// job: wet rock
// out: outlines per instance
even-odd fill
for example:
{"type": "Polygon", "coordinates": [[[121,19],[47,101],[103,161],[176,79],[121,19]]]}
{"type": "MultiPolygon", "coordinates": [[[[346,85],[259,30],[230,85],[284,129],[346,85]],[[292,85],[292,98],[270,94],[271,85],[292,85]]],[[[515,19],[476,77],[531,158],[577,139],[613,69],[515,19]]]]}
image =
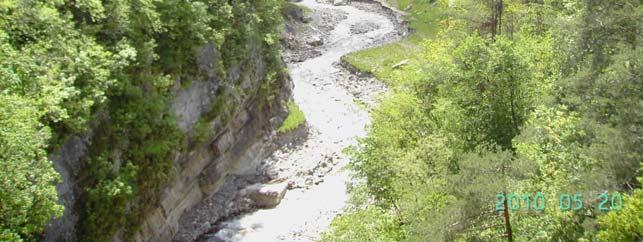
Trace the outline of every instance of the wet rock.
{"type": "Polygon", "coordinates": [[[258,207],[265,207],[267,208],[276,206],[280,203],[286,192],[288,187],[287,181],[282,183],[270,184],[254,184],[244,189],[243,193],[252,200],[254,205],[258,207]]]}

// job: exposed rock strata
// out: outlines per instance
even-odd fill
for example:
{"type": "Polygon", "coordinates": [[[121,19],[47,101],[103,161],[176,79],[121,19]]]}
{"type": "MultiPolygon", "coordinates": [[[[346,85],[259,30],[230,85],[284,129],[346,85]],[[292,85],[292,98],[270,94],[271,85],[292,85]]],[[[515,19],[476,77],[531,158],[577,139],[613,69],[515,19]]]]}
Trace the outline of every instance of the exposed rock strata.
{"type": "MultiPolygon", "coordinates": [[[[280,124],[287,114],[283,104],[291,99],[292,82],[287,77],[275,82],[271,96],[261,96],[259,90],[265,81],[266,65],[263,61],[259,42],[248,41],[251,48],[250,54],[240,64],[229,69],[225,77],[218,76],[212,66],[220,57],[217,50],[211,45],[206,45],[196,51],[197,63],[206,77],[193,80],[186,87],[182,87],[178,79],[173,91],[173,100],[169,108],[176,117],[178,127],[189,136],[196,131],[195,125],[219,97],[224,99],[224,114],[207,123],[207,133],[203,134],[205,141],[199,142],[191,142],[186,151],[177,153],[170,176],[172,177],[160,192],[160,200],[154,205],[152,210],[145,213],[140,228],[133,236],[133,241],[170,241],[178,230],[179,220],[184,213],[205,198],[219,190],[232,172],[254,165],[263,156],[274,148],[271,141],[276,124],[280,124]]],[[[57,186],[60,203],[66,207],[64,215],[60,218],[52,220],[45,230],[45,241],[77,241],[77,230],[80,213],[77,209],[78,197],[81,191],[78,184],[79,174],[83,163],[88,157],[88,148],[91,144],[91,127],[89,133],[71,139],[50,155],[56,170],[61,174],[63,182],[57,186]]],[[[112,240],[121,242],[124,238],[122,230],[112,240]]]]}

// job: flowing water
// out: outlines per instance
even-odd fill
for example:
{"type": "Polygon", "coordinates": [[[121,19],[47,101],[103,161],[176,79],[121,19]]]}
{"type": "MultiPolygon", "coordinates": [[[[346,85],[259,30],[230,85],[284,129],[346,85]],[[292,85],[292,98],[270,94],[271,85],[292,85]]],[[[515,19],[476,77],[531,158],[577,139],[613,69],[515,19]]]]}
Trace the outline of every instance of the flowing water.
{"type": "Polygon", "coordinates": [[[298,3],[314,11],[340,11],[346,14],[346,18],[339,21],[329,35],[325,36],[320,56],[297,63],[288,64],[288,68],[294,83],[294,100],[305,114],[310,131],[308,138],[294,150],[280,157],[275,165],[280,168],[280,176],[289,179],[293,179],[320,166],[320,161],[331,157],[332,162],[323,163],[326,169],[318,184],[290,190],[286,193],[280,204],[274,208],[259,210],[230,219],[221,223],[216,237],[228,241],[311,241],[318,240],[322,232],[327,230],[333,218],[342,212],[348,200],[346,184],[351,181],[348,170],[342,169],[349,161],[341,152],[343,148],[355,144],[358,137],[366,135],[365,127],[369,124],[369,113],[355,104],[353,96],[337,83],[340,71],[335,64],[339,62],[341,56],[367,47],[375,43],[381,43],[387,35],[395,31],[395,26],[388,17],[380,13],[361,10],[352,6],[335,6],[310,0],[305,0],[298,3]],[[374,28],[367,31],[351,31],[351,27],[361,23],[367,23],[374,28]]]}

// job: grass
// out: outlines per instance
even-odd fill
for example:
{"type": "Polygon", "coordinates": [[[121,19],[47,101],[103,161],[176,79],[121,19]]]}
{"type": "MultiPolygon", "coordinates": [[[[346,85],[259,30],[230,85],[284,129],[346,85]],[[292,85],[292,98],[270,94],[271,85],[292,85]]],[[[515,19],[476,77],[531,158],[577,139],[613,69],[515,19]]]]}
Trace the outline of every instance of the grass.
{"type": "Polygon", "coordinates": [[[289,113],[287,117],[282,124],[277,130],[278,132],[283,133],[289,132],[295,129],[301,125],[305,122],[305,118],[304,114],[297,105],[297,104],[291,101],[287,103],[287,105],[289,113]]]}
{"type": "Polygon", "coordinates": [[[420,64],[422,60],[419,52],[421,51],[419,44],[409,43],[408,39],[402,41],[360,51],[349,54],[341,58],[363,72],[370,73],[390,86],[394,86],[397,82],[414,76],[414,70],[407,66],[414,66],[420,64]],[[408,60],[408,65],[395,69],[392,66],[405,60],[408,60]]]}
{"type": "Polygon", "coordinates": [[[415,78],[419,78],[416,72],[418,68],[408,68],[414,66],[421,66],[425,61],[422,55],[423,50],[421,44],[434,36],[439,29],[439,21],[441,17],[441,8],[438,4],[434,4],[429,0],[389,0],[388,2],[393,6],[408,13],[404,18],[409,22],[409,26],[416,31],[403,40],[393,43],[352,53],[343,57],[344,60],[354,66],[361,71],[373,74],[388,85],[393,87],[404,81],[415,78]],[[394,65],[405,60],[409,61],[407,65],[396,69],[393,68],[394,65]]]}

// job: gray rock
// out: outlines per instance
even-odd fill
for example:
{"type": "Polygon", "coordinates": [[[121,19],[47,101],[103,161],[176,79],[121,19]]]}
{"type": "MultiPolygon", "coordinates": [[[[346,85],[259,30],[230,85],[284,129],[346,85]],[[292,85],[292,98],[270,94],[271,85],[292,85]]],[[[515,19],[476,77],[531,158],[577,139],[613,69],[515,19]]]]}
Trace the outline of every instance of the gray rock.
{"type": "Polygon", "coordinates": [[[288,187],[287,181],[282,183],[268,184],[254,184],[245,188],[241,193],[253,200],[254,206],[261,207],[275,207],[280,203],[286,192],[288,187]]]}
{"type": "Polygon", "coordinates": [[[62,217],[52,219],[45,229],[45,241],[73,241],[77,240],[76,235],[76,228],[75,226],[79,219],[79,214],[75,207],[77,197],[78,187],[76,175],[82,169],[82,161],[88,154],[88,141],[90,134],[86,134],[80,137],[76,136],[69,139],[70,140],[50,155],[49,159],[52,161],[54,169],[60,174],[63,181],[55,186],[59,195],[57,202],[65,207],[62,217]]]}
{"type": "Polygon", "coordinates": [[[241,110],[235,117],[234,121],[232,123],[233,128],[238,129],[239,129],[249,121],[251,117],[250,116],[246,110],[241,110]]]}
{"type": "MultiPolygon", "coordinates": [[[[172,111],[177,118],[178,127],[184,132],[188,132],[198,120],[202,114],[204,112],[209,109],[214,96],[209,93],[214,92],[218,89],[218,81],[193,81],[188,88],[181,89],[174,94],[174,100],[170,107],[172,111]]],[[[211,79],[216,80],[216,77],[211,79]]]]}
{"type": "Polygon", "coordinates": [[[216,140],[216,145],[218,149],[219,152],[224,153],[226,152],[233,146],[234,142],[234,138],[230,132],[227,132],[222,135],[216,140]]]}
{"type": "MultiPolygon", "coordinates": [[[[171,178],[159,191],[159,200],[153,203],[149,212],[144,213],[137,225],[139,229],[132,231],[132,241],[169,241],[182,230],[189,228],[187,235],[179,237],[178,241],[192,241],[207,229],[207,223],[198,223],[192,227],[190,217],[181,220],[184,215],[191,211],[203,200],[219,190],[225,182],[230,180],[230,174],[240,170],[253,168],[254,162],[265,156],[268,151],[264,145],[266,134],[276,135],[269,123],[270,118],[280,116],[286,111],[278,105],[266,110],[262,104],[266,101],[255,95],[263,82],[268,67],[262,57],[262,42],[248,39],[249,52],[238,65],[228,68],[226,76],[221,76],[215,66],[221,55],[212,43],[194,50],[201,76],[177,78],[171,90],[173,99],[168,108],[176,117],[177,127],[187,135],[195,133],[195,126],[211,108],[218,95],[226,95],[226,104],[233,103],[235,105],[224,105],[225,113],[231,115],[229,122],[223,122],[219,117],[209,120],[205,128],[203,141],[188,144],[185,149],[177,147],[174,162],[171,168],[171,178]],[[221,88],[240,84],[242,88],[224,92],[216,92],[221,88]]],[[[88,127],[87,134],[71,138],[57,150],[53,151],[49,157],[56,171],[60,173],[62,181],[57,187],[60,204],[66,206],[62,218],[52,219],[46,228],[43,236],[45,241],[77,241],[76,235],[81,212],[77,210],[78,198],[83,189],[77,182],[78,177],[92,174],[81,174],[83,162],[88,156],[95,127],[88,127]]],[[[292,83],[288,77],[277,80],[281,89],[273,102],[278,103],[291,99],[292,83]]],[[[230,215],[233,211],[225,211],[224,207],[214,204],[212,209],[215,213],[205,215],[209,220],[204,221],[213,223],[220,217],[230,215]]],[[[109,151],[112,156],[118,158],[122,152],[118,147],[112,147],[109,151]]],[[[116,241],[123,241],[123,228],[118,228],[119,232],[112,237],[116,241]]],[[[234,205],[249,210],[250,205],[234,205]]],[[[278,192],[276,197],[280,200],[284,192],[278,192]]],[[[109,119],[104,115],[99,115],[98,119],[109,119]]],[[[121,164],[117,163],[113,167],[116,171],[121,164]]]]}
{"type": "Polygon", "coordinates": [[[376,30],[381,27],[378,24],[367,21],[363,21],[352,25],[350,28],[350,32],[353,34],[362,34],[376,30]]]}
{"type": "Polygon", "coordinates": [[[323,45],[323,39],[319,36],[314,36],[316,37],[311,37],[311,40],[310,40],[306,43],[311,46],[315,46],[315,47],[323,45]]]}

